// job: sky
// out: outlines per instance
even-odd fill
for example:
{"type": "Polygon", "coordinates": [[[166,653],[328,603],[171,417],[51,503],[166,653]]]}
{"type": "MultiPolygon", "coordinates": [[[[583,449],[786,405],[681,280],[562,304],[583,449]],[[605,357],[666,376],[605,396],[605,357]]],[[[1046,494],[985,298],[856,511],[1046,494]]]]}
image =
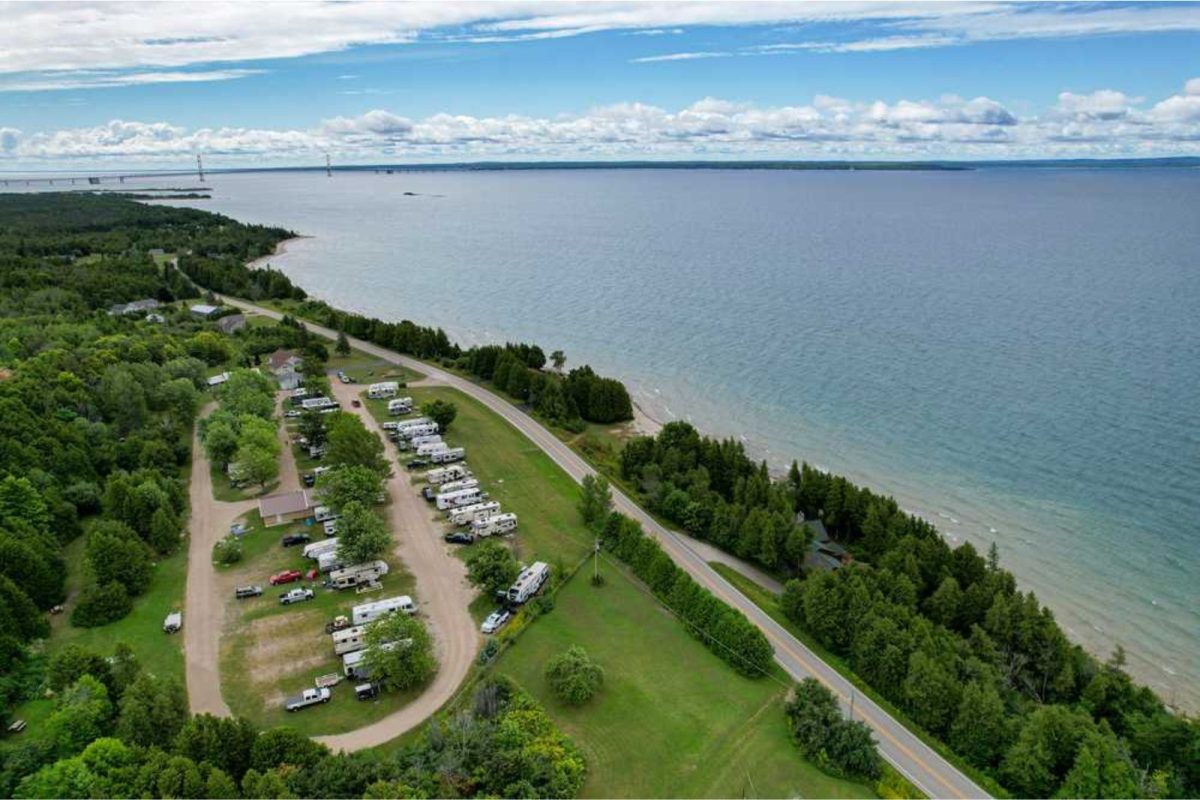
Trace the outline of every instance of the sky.
{"type": "Polygon", "coordinates": [[[327,153],[336,164],[487,161],[677,159],[984,159],[1200,155],[1200,3],[808,2],[498,2],[0,3],[0,171],[186,167],[201,153],[209,167],[323,165],[327,153]]]}

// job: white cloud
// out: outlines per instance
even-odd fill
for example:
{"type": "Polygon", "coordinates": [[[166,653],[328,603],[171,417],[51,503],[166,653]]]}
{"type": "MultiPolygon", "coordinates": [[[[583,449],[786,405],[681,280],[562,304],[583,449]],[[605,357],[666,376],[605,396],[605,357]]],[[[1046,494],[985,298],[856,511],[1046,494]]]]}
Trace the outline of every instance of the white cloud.
{"type": "Polygon", "coordinates": [[[0,79],[0,92],[31,91],[52,91],[91,88],[106,88],[167,83],[211,82],[237,79],[263,73],[261,70],[243,69],[227,69],[225,70],[192,71],[119,72],[96,70],[55,72],[23,79],[8,80],[0,79]]]}
{"type": "Polygon", "coordinates": [[[538,117],[515,115],[483,117],[445,112],[414,120],[390,110],[376,109],[357,116],[331,117],[308,129],[202,128],[191,130],[167,122],[113,121],[96,127],[31,133],[0,127],[0,162],[6,167],[118,160],[122,163],[187,163],[197,152],[216,157],[209,164],[319,161],[327,151],[344,164],[384,159],[415,162],[490,159],[721,158],[993,158],[1067,156],[1078,157],[1200,154],[1200,96],[1192,80],[1182,92],[1151,104],[1108,88],[1089,93],[1064,92],[1055,106],[1038,115],[1021,117],[988,97],[858,102],[820,94],[807,103],[764,107],[710,96],[675,111],[637,102],[606,105],[583,113],[538,117]]]}
{"type": "Polygon", "coordinates": [[[644,63],[677,61],[729,57],[735,54],[730,52],[716,51],[695,51],[693,52],[682,52],[636,58],[631,60],[631,63],[644,63]]]}

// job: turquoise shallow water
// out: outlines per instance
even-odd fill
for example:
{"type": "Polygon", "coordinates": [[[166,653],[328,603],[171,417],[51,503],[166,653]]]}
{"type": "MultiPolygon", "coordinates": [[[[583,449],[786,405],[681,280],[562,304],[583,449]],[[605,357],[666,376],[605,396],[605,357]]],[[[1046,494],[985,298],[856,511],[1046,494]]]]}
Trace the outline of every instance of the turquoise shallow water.
{"type": "Polygon", "coordinates": [[[195,203],[243,220],[283,225],[308,236],[272,262],[309,290],[336,305],[385,317],[439,324],[463,341],[533,340],[627,379],[646,411],[659,418],[688,418],[713,433],[738,435],[775,466],[800,457],[896,494],[904,506],[933,519],[951,540],[998,541],[1004,562],[1051,606],[1074,637],[1102,656],[1123,643],[1136,674],[1178,705],[1200,707],[1200,258],[1200,172],[1193,170],[990,170],[952,173],[661,171],[562,171],[324,175],[291,173],[214,176],[214,200],[195,203]]]}

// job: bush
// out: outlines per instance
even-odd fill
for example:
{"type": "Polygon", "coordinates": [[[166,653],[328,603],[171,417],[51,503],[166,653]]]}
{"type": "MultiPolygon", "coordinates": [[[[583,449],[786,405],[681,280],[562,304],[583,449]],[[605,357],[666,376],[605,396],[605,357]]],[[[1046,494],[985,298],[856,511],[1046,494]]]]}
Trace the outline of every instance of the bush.
{"type": "Polygon", "coordinates": [[[93,584],[84,590],[79,603],[71,614],[71,624],[77,627],[97,627],[125,617],[132,609],[132,601],[127,591],[123,585],[114,581],[103,585],[93,584]]]}
{"type": "Polygon", "coordinates": [[[576,645],[548,661],[545,676],[553,691],[560,700],[571,705],[581,705],[589,700],[603,685],[604,671],[601,666],[593,662],[582,647],[576,645]]]}
{"type": "Polygon", "coordinates": [[[223,566],[227,566],[241,562],[243,555],[243,548],[241,540],[232,536],[227,536],[216,543],[213,548],[213,561],[223,566]]]}
{"type": "Polygon", "coordinates": [[[878,754],[871,731],[863,722],[844,718],[831,691],[812,678],[807,678],[798,685],[784,708],[793,739],[806,757],[826,769],[839,775],[872,779],[878,779],[882,773],[882,761],[878,754]]]}

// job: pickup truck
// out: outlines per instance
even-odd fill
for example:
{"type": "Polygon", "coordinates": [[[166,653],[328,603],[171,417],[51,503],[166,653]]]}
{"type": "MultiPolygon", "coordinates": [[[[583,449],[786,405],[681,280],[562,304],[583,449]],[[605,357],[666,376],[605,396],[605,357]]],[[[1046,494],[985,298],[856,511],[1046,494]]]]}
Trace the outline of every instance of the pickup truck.
{"type": "Polygon", "coordinates": [[[287,605],[299,602],[310,600],[314,598],[314,593],[311,589],[303,588],[297,588],[280,595],[280,604],[287,605]]]}
{"type": "Polygon", "coordinates": [[[248,585],[246,586],[240,586],[235,589],[235,597],[238,599],[243,599],[257,597],[263,595],[263,590],[261,586],[255,585],[248,585]]]}
{"type": "Polygon", "coordinates": [[[285,709],[289,712],[294,712],[315,704],[328,702],[331,698],[331,692],[329,688],[312,688],[303,690],[301,694],[288,698],[285,703],[285,709]]]}

